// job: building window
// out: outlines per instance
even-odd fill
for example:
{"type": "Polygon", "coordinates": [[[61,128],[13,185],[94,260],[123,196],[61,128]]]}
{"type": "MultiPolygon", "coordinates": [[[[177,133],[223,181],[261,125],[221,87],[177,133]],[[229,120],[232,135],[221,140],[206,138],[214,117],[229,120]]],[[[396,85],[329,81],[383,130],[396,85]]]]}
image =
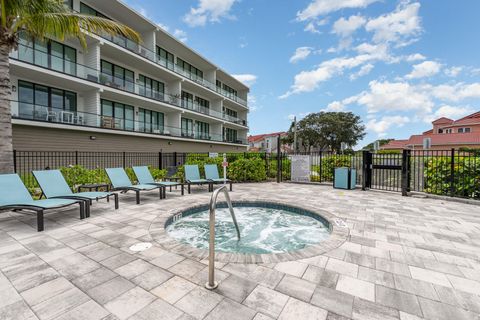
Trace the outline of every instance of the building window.
{"type": "Polygon", "coordinates": [[[61,121],[61,118],[65,112],[75,112],[77,109],[77,96],[75,92],[59,89],[24,81],[19,80],[18,84],[19,118],[49,121],[61,121]]]}
{"type": "Polygon", "coordinates": [[[469,133],[471,132],[470,130],[472,129],[468,128],[459,128],[458,131],[458,133],[469,133]]]}
{"type": "Polygon", "coordinates": [[[23,61],[61,72],[73,75],[76,75],[76,49],[53,40],[41,41],[37,39],[30,39],[22,32],[19,37],[19,46],[18,50],[19,54],[19,60],[23,61]]]}
{"type": "Polygon", "coordinates": [[[101,126],[104,128],[120,129],[122,130],[135,131],[134,107],[130,105],[123,104],[118,102],[102,99],[101,102],[101,126]]]}
{"type": "Polygon", "coordinates": [[[112,87],[124,90],[131,92],[134,92],[134,72],[127,69],[104,60],[101,60],[101,75],[100,77],[101,83],[112,87]]]}
{"type": "Polygon", "coordinates": [[[139,108],[138,125],[139,123],[139,131],[143,132],[158,133],[163,133],[164,123],[164,115],[163,113],[150,110],[141,108],[139,108]]]}
{"type": "Polygon", "coordinates": [[[63,0],[64,5],[68,8],[71,9],[73,9],[73,0],[63,0]]]}
{"type": "Polygon", "coordinates": [[[94,16],[99,16],[97,17],[111,19],[106,16],[93,8],[87,5],[82,2],[80,2],[80,13],[82,14],[94,16]]]}
{"type": "Polygon", "coordinates": [[[441,134],[443,133],[443,129],[438,129],[438,133],[441,134]]]}
{"type": "Polygon", "coordinates": [[[187,75],[190,79],[195,80],[203,80],[203,71],[197,68],[185,61],[177,57],[177,65],[183,70],[187,72],[187,75]]]}
{"type": "Polygon", "coordinates": [[[464,128],[458,128],[458,133],[464,133],[464,128]]]}
{"type": "Polygon", "coordinates": [[[446,128],[445,133],[450,134],[452,133],[452,129],[450,128],[448,129],[447,130],[446,128]]]}
{"type": "Polygon", "coordinates": [[[464,132],[466,133],[470,133],[471,132],[471,128],[467,127],[468,128],[464,128],[464,132]]]}
{"type": "Polygon", "coordinates": [[[181,117],[181,133],[182,137],[188,137],[192,138],[194,137],[193,120],[181,117]]]}
{"type": "Polygon", "coordinates": [[[193,109],[193,94],[189,93],[185,91],[182,91],[181,95],[182,103],[182,107],[188,109],[193,109]]]}
{"type": "Polygon", "coordinates": [[[223,107],[224,114],[226,114],[226,115],[231,117],[238,118],[238,114],[237,111],[229,109],[230,108],[223,107]]]}
{"type": "Polygon", "coordinates": [[[232,142],[236,143],[238,141],[237,136],[237,130],[236,130],[229,128],[223,128],[223,131],[224,141],[228,142],[232,142]]]}
{"type": "Polygon", "coordinates": [[[139,75],[139,81],[138,79],[139,89],[139,94],[143,96],[154,98],[154,99],[163,101],[164,99],[164,85],[163,83],[145,76],[143,75],[139,75]]]}
{"type": "Polygon", "coordinates": [[[174,55],[166,50],[158,46],[157,47],[157,58],[160,62],[161,65],[163,65],[169,69],[174,69],[174,55]]]}
{"type": "Polygon", "coordinates": [[[238,96],[238,94],[236,90],[232,88],[227,85],[223,84],[223,88],[229,98],[234,99],[238,96]]]}
{"type": "Polygon", "coordinates": [[[198,121],[197,120],[195,124],[196,128],[196,138],[209,140],[210,139],[209,128],[209,124],[204,122],[198,121]]]}
{"type": "Polygon", "coordinates": [[[199,111],[206,114],[209,114],[209,101],[205,99],[199,97],[195,97],[195,101],[199,108],[199,111]]]}

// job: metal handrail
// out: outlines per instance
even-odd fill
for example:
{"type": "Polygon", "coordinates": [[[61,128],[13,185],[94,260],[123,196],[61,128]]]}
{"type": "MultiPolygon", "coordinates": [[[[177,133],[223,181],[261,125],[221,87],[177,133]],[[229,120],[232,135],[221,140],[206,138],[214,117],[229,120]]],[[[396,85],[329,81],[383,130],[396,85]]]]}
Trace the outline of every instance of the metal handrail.
{"type": "Polygon", "coordinates": [[[214,279],[215,240],[215,220],[216,204],[218,195],[221,191],[224,193],[229,209],[230,213],[236,229],[237,233],[238,240],[240,241],[240,232],[234,212],[232,204],[230,199],[228,190],[226,185],[223,186],[215,190],[212,195],[209,206],[209,226],[210,232],[209,247],[209,268],[208,281],[205,286],[207,289],[212,290],[218,287],[218,283],[214,279]]]}

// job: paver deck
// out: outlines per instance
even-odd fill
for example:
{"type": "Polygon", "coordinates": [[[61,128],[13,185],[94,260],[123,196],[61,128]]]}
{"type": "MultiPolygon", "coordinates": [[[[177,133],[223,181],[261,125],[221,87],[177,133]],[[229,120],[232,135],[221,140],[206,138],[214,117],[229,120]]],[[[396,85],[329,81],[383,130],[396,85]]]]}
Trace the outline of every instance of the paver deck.
{"type": "Polygon", "coordinates": [[[329,212],[349,224],[349,237],[341,246],[319,256],[286,262],[257,264],[217,263],[216,277],[220,284],[214,292],[203,289],[207,276],[207,261],[172,252],[157,244],[149,233],[151,223],[162,216],[166,218],[180,206],[207,204],[211,194],[204,189],[195,188],[192,194],[181,197],[179,191],[167,194],[167,200],[158,200],[158,192],[144,193],[141,206],[135,204],[134,194],[121,195],[120,210],[114,211],[112,203],[100,202],[92,206],[91,218],[79,221],[76,210],[59,211],[46,215],[45,232],[37,233],[34,217],[16,212],[0,212],[0,319],[90,319],[94,320],[205,319],[257,320],[278,319],[396,319],[407,320],[430,319],[480,319],[480,207],[456,202],[408,197],[387,193],[337,190],[327,186],[264,183],[236,185],[231,195],[233,200],[278,199],[296,204],[308,204],[329,212]],[[151,249],[137,253],[130,251],[128,247],[139,242],[153,242],[151,249]]]}

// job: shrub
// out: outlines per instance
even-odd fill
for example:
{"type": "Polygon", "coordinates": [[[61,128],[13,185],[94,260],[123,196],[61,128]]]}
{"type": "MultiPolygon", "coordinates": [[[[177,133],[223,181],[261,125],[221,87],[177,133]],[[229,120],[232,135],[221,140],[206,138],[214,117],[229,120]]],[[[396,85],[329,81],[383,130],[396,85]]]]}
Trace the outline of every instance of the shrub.
{"type": "Polygon", "coordinates": [[[321,158],[321,163],[322,169],[320,173],[320,165],[312,165],[312,171],[317,174],[312,175],[312,181],[326,181],[330,182],[334,180],[333,179],[334,169],[338,167],[350,167],[351,163],[352,157],[347,155],[333,155],[321,158]]]}
{"type": "Polygon", "coordinates": [[[266,180],[267,176],[265,168],[265,162],[261,158],[255,157],[251,159],[245,158],[241,158],[231,163],[228,168],[228,177],[232,180],[238,182],[258,182],[266,180]]]}
{"type": "MultiPolygon", "coordinates": [[[[455,196],[471,198],[480,198],[480,190],[479,186],[480,176],[480,157],[476,156],[464,157],[460,156],[456,156],[454,160],[453,175],[453,191],[455,196]]],[[[424,161],[424,192],[440,195],[451,195],[452,190],[451,175],[451,157],[439,156],[430,158],[424,161]]]]}

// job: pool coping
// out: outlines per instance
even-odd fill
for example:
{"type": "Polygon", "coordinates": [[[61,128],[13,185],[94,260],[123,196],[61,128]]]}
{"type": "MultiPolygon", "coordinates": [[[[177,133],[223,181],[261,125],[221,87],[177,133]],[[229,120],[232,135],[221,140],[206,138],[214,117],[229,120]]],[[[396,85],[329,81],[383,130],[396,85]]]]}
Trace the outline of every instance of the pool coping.
{"type": "MultiPolygon", "coordinates": [[[[262,203],[266,202],[290,207],[308,211],[313,214],[318,216],[329,223],[330,236],[325,240],[317,244],[309,245],[302,249],[282,253],[260,254],[255,254],[215,252],[215,261],[219,262],[228,263],[256,264],[263,263],[274,263],[298,260],[314,257],[325,253],[339,247],[346,241],[349,234],[349,229],[347,225],[343,220],[328,212],[317,208],[311,205],[295,205],[285,201],[274,200],[266,198],[256,198],[251,200],[244,200],[244,199],[232,201],[234,203],[262,203]]],[[[152,239],[164,249],[191,259],[195,259],[200,261],[208,258],[208,250],[198,248],[182,243],[171,237],[165,229],[169,221],[186,210],[205,207],[205,204],[198,205],[186,204],[180,206],[174,210],[170,210],[166,215],[159,215],[151,223],[149,230],[152,239]]]]}

